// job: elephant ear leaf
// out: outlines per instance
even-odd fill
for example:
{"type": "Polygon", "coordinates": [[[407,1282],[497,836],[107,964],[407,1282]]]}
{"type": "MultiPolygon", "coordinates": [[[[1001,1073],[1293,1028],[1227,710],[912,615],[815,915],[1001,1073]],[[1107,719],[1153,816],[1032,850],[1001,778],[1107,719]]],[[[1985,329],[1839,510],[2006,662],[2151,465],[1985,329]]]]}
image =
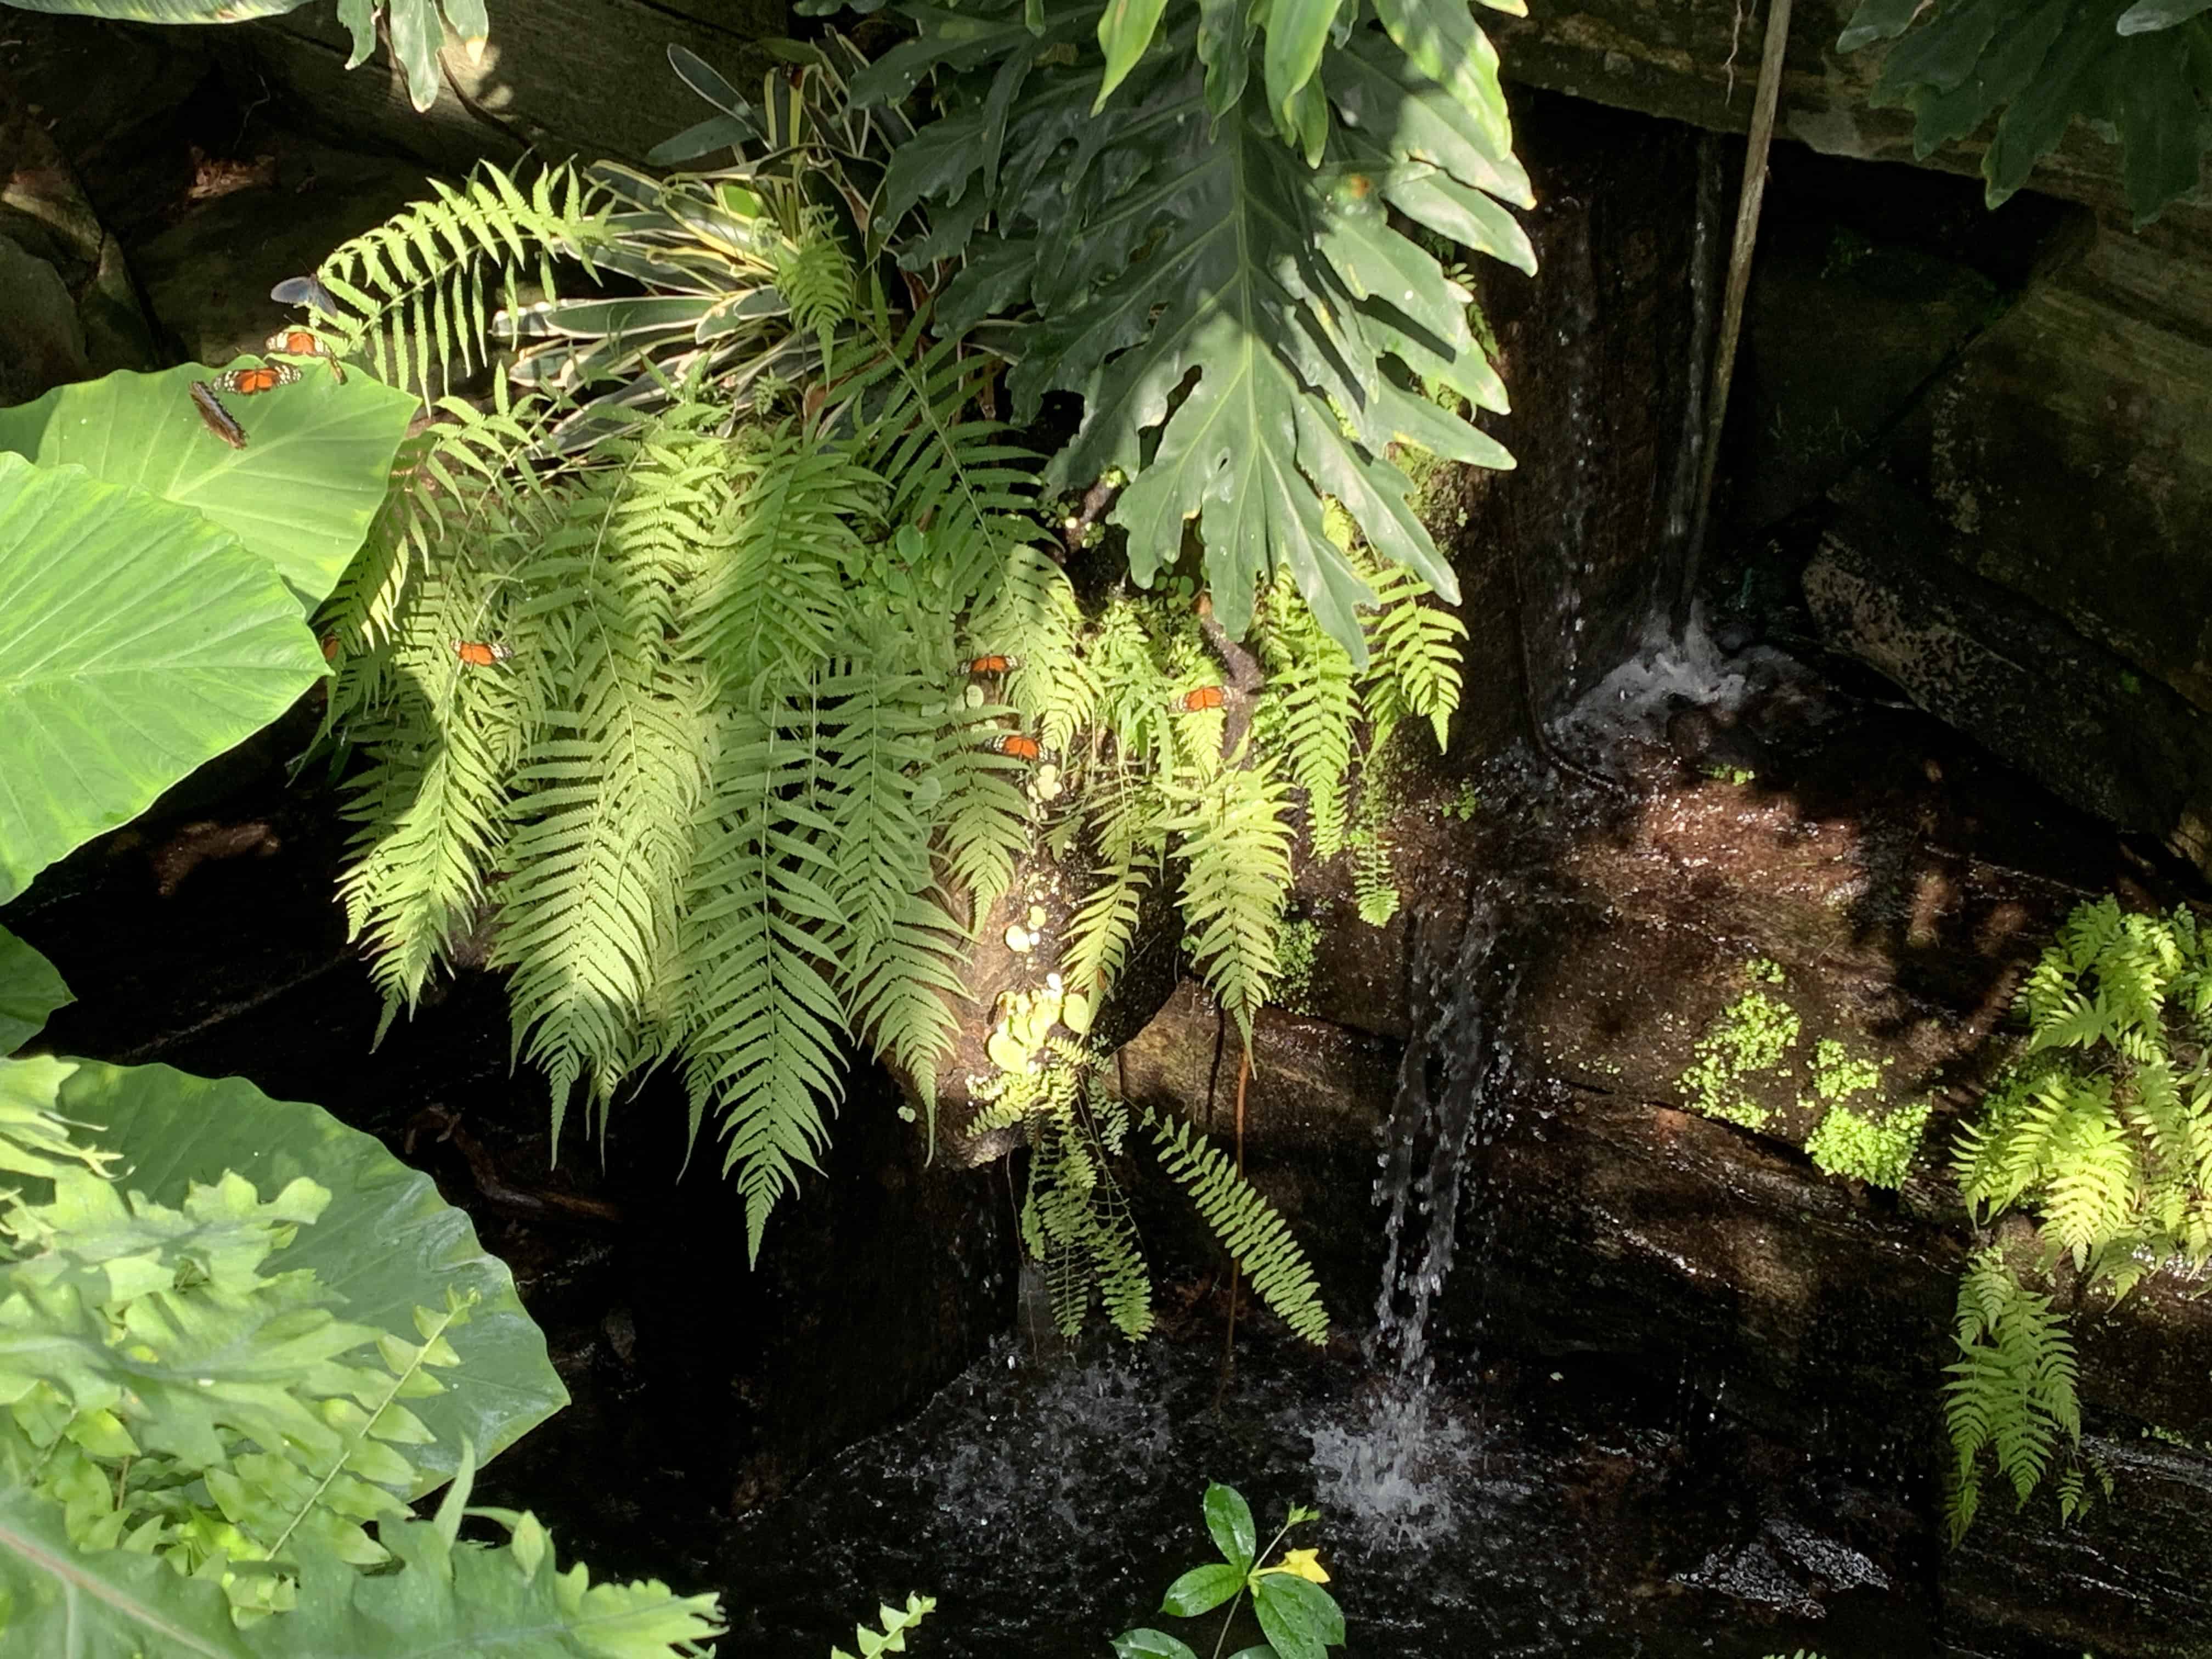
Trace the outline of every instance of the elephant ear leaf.
{"type": "Polygon", "coordinates": [[[356,373],[341,383],[325,372],[305,372],[295,383],[235,403],[233,411],[246,430],[246,447],[233,450],[203,425],[189,389],[216,371],[190,364],[156,374],[118,374],[58,388],[29,404],[0,410],[0,447],[47,466],[75,463],[104,483],[129,485],[199,514],[273,565],[307,612],[325,598],[359,548],[385,496],[394,456],[417,405],[410,396],[356,373]]]}
{"type": "Polygon", "coordinates": [[[75,1000],[58,970],[37,951],[0,927],[0,1057],[7,1056],[38,1034],[53,1012],[75,1000]]]}
{"type": "Polygon", "coordinates": [[[90,838],[136,817],[167,787],[276,718],[327,670],[297,603],[270,564],[199,514],[138,490],[97,482],[79,466],[34,466],[16,454],[0,453],[0,903],[19,894],[40,870],[90,838]]]}

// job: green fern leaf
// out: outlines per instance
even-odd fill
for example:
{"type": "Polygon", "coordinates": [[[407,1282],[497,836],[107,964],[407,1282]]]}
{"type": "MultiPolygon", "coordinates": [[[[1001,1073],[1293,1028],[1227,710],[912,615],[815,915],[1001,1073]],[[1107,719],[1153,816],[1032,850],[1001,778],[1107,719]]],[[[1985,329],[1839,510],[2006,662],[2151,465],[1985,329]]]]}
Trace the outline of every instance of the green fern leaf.
{"type": "Polygon", "coordinates": [[[1328,1320],[1310,1267],[1283,1218],[1243,1177],[1225,1156],[1188,1125],[1146,1106],[1139,1114],[1164,1169],[1188,1192],[1206,1223],[1243,1269],[1264,1304],[1302,1339],[1319,1346],[1328,1340],[1328,1320]]]}

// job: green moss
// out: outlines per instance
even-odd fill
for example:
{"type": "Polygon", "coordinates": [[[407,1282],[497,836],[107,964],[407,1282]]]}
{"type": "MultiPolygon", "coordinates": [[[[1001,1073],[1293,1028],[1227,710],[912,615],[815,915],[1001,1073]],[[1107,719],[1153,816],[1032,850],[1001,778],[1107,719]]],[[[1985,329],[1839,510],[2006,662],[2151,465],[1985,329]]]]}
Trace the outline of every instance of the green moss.
{"type": "Polygon", "coordinates": [[[1445,817],[1462,822],[1470,822],[1480,814],[1481,804],[1474,787],[1470,783],[1462,783],[1455,799],[1443,808],[1445,817]]]}
{"type": "Polygon", "coordinates": [[[1785,983],[1786,975],[1780,964],[1770,959],[1760,957],[1751,958],[1745,967],[1746,976],[1756,981],[1778,985],[1785,983]]]}
{"type": "MultiPolygon", "coordinates": [[[[1692,1062],[1681,1074],[1677,1083],[1692,1109],[1708,1116],[1756,1130],[1765,1127],[1771,1114],[1745,1089],[1747,1080],[1765,1072],[1787,1076],[1786,1058],[1802,1033],[1801,1018],[1785,1002],[1756,988],[1747,993],[1723,1011],[1696,1042],[1692,1062]]],[[[1771,969],[1775,981],[1780,979],[1780,968],[1760,958],[1747,969],[1754,978],[1765,978],[1761,967],[1771,969]]]]}
{"type": "Polygon", "coordinates": [[[1846,1101],[1855,1095],[1878,1092],[1881,1083],[1881,1072],[1887,1060],[1879,1064],[1867,1058],[1851,1056],[1842,1042],[1829,1037],[1816,1043],[1813,1066],[1813,1097],[1802,1103],[1810,1107],[1815,1101],[1833,1105],[1846,1101]]]}
{"type": "Polygon", "coordinates": [[[1279,1006],[1293,1013],[1310,1012],[1310,994],[1321,932],[1320,923],[1309,918],[1285,921],[1281,928],[1278,947],[1279,972],[1274,1000],[1279,1006]]]}
{"type": "Polygon", "coordinates": [[[1930,1102],[1923,1101],[1895,1109],[1881,1118],[1867,1116],[1844,1104],[1830,1109],[1805,1145],[1806,1151],[1823,1173],[1844,1176],[1891,1189],[1901,1185],[1922,1139],[1932,1109],[1930,1102]]]}
{"type": "Polygon", "coordinates": [[[1699,768],[1705,776],[1740,787],[1755,781],[1756,774],[1753,768],[1709,763],[1699,768]]]}

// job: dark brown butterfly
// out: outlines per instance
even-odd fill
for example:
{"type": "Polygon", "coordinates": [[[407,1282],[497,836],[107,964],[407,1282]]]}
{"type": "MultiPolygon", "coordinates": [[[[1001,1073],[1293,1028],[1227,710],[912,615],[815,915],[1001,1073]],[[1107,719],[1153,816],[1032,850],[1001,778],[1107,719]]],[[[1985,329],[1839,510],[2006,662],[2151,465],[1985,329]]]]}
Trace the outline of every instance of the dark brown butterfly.
{"type": "Polygon", "coordinates": [[[206,381],[193,381],[189,389],[191,400],[204,422],[212,433],[234,449],[242,450],[247,446],[247,436],[243,428],[217,397],[216,386],[206,381]]]}

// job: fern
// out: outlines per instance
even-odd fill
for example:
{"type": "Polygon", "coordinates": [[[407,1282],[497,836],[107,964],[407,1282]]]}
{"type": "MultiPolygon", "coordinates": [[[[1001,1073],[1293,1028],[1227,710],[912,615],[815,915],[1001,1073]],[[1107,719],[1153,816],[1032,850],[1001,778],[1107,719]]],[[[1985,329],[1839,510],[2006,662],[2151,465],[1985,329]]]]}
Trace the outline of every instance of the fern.
{"type": "Polygon", "coordinates": [[[1188,1192],[1199,1212],[1244,1273],[1264,1304],[1302,1339],[1317,1346],[1327,1341],[1328,1323],[1316,1283],[1304,1253],[1279,1212],[1243,1178],[1226,1156],[1188,1125],[1146,1106],[1140,1116],[1164,1169],[1188,1192]]]}
{"type": "Polygon", "coordinates": [[[556,289],[556,261],[574,258],[592,271],[593,254],[612,240],[603,191],[566,164],[541,170],[526,191],[514,176],[486,162],[459,189],[432,178],[435,200],[410,205],[377,228],[342,245],[320,264],[316,276],[341,308],[325,320],[340,355],[363,354],[380,379],[435,397],[453,381],[456,365],[465,376],[488,363],[491,342],[488,325],[493,302],[503,297],[512,309],[518,273],[532,268],[548,295],[556,289]]]}
{"type": "Polygon", "coordinates": [[[1461,642],[1468,631],[1456,613],[1435,602],[1431,587],[1409,568],[1377,562],[1367,573],[1377,605],[1367,624],[1370,644],[1369,668],[1363,688],[1373,714],[1379,748],[1400,719],[1410,717],[1427,721],[1440,752],[1449,746],[1449,721],[1457,708],[1462,684],[1461,642]]]}
{"type": "MultiPolygon", "coordinates": [[[[2058,1457],[2078,1455],[2081,1429],[2074,1348],[2063,1320],[2046,1297],[2026,1288],[1996,1250],[1974,1257],[1960,1285],[1954,1339],[1961,1357],[1948,1368],[1946,1418],[1954,1454],[1948,1511],[1954,1542],[1963,1537],[1978,1510],[1984,1452],[2023,1505],[2058,1457]]],[[[2079,1484],[2071,1488],[2074,1504],[2080,1501],[2079,1484]]]]}
{"type": "Polygon", "coordinates": [[[850,1654],[842,1648],[833,1648],[830,1659],[878,1659],[878,1655],[906,1651],[905,1635],[936,1609],[935,1598],[910,1594],[903,1608],[879,1606],[878,1616],[878,1630],[872,1631],[864,1626],[855,1629],[856,1654],[850,1654]]]}
{"type": "Polygon", "coordinates": [[[1253,1021],[1279,974],[1280,932],[1291,878],[1289,829],[1282,786],[1257,768],[1230,767],[1203,787],[1170,786],[1167,793],[1182,810],[1164,826],[1176,836],[1186,869],[1179,898],[1189,950],[1207,986],[1234,1020],[1249,1050],[1253,1021]]]}

